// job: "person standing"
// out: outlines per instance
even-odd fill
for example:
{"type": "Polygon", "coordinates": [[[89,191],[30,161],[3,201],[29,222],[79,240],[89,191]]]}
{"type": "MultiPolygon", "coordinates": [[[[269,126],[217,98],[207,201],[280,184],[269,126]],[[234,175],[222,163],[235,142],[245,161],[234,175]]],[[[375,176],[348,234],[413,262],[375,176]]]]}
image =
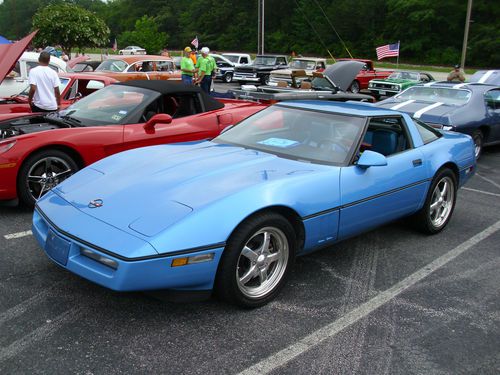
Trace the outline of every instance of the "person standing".
{"type": "Polygon", "coordinates": [[[211,89],[212,77],[213,66],[210,58],[209,57],[209,53],[210,51],[208,47],[204,47],[200,50],[201,54],[197,61],[198,74],[198,78],[195,83],[199,83],[202,90],[209,94],[211,89]]]}
{"type": "Polygon", "coordinates": [[[30,88],[28,97],[28,101],[31,108],[32,112],[50,112],[58,110],[60,106],[60,93],[59,89],[60,81],[58,75],[53,69],[49,67],[50,57],[50,52],[42,51],[38,57],[39,65],[29,71],[29,82],[30,88]]]}
{"type": "Polygon", "coordinates": [[[463,73],[461,72],[459,63],[458,64],[454,66],[454,70],[450,72],[447,78],[447,81],[458,81],[463,82],[465,81],[465,77],[463,73]]]}
{"type": "Polygon", "coordinates": [[[184,48],[184,55],[181,60],[181,79],[183,83],[188,84],[193,84],[193,76],[196,72],[196,70],[193,61],[190,57],[190,55],[192,51],[192,50],[189,46],[184,48]]]}

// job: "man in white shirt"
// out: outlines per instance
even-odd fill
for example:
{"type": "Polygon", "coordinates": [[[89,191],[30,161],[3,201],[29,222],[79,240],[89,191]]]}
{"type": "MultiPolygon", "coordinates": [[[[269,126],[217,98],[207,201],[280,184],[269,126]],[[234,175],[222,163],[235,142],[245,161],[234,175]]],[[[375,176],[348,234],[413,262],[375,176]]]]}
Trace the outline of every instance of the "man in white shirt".
{"type": "Polygon", "coordinates": [[[60,81],[56,72],[49,67],[50,55],[48,52],[42,51],[39,56],[39,66],[32,68],[29,72],[29,79],[30,89],[28,99],[32,112],[50,112],[58,110],[60,105],[60,94],[59,89],[60,81]]]}

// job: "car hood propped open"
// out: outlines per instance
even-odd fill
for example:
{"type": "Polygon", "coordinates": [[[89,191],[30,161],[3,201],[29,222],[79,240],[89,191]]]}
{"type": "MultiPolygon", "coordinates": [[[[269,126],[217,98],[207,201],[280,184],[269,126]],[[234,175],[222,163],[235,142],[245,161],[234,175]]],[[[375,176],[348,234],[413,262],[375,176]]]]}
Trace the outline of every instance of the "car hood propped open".
{"type": "Polygon", "coordinates": [[[0,44],[0,85],[7,75],[7,74],[11,72],[15,65],[34,37],[39,30],[36,30],[19,41],[15,43],[11,44],[0,44]]]}
{"type": "Polygon", "coordinates": [[[323,71],[323,75],[331,81],[342,91],[347,91],[350,86],[355,78],[364,66],[364,63],[357,61],[339,61],[334,64],[328,67],[323,71]]]}

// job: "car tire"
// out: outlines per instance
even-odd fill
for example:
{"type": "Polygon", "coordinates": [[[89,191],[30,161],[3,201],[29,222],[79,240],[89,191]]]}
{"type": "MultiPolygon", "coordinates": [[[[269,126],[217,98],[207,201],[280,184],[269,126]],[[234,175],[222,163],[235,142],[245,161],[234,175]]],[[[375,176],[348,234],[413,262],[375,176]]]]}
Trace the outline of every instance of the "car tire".
{"type": "Polygon", "coordinates": [[[231,83],[233,79],[233,74],[229,72],[225,74],[224,74],[223,78],[223,82],[227,83],[231,83]]]}
{"type": "Polygon", "coordinates": [[[119,55],[123,55],[123,52],[121,51],[119,51],[119,55]]]}
{"type": "Polygon", "coordinates": [[[483,133],[481,130],[477,129],[472,134],[472,136],[474,143],[475,150],[474,151],[476,159],[477,161],[481,155],[483,147],[484,137],[483,133]]]}
{"type": "Polygon", "coordinates": [[[134,52],[129,53],[132,55],[134,55],[134,52]]]}
{"type": "Polygon", "coordinates": [[[349,91],[356,94],[360,92],[360,86],[358,81],[356,80],[354,80],[348,90],[349,91]]]}
{"type": "Polygon", "coordinates": [[[215,283],[215,292],[218,297],[227,302],[247,308],[254,308],[264,305],[274,299],[286,282],[295,261],[295,256],[297,245],[296,235],[293,226],[283,216],[273,213],[261,213],[246,220],[238,226],[228,240],[222,257],[219,266],[215,283]]]}
{"type": "Polygon", "coordinates": [[[269,85],[270,81],[270,75],[265,75],[261,77],[261,84],[263,85],[267,85],[265,86],[269,85]]]}
{"type": "Polygon", "coordinates": [[[17,184],[18,196],[21,204],[28,207],[33,207],[37,199],[43,195],[53,187],[79,170],[77,163],[67,153],[53,149],[48,149],[33,154],[27,158],[21,167],[18,174],[17,184]]]}
{"type": "Polygon", "coordinates": [[[432,181],[423,207],[413,217],[414,222],[418,229],[427,234],[434,234],[438,233],[444,229],[450,220],[454,210],[456,202],[457,184],[457,179],[455,173],[451,170],[446,168],[438,171],[432,181]]]}

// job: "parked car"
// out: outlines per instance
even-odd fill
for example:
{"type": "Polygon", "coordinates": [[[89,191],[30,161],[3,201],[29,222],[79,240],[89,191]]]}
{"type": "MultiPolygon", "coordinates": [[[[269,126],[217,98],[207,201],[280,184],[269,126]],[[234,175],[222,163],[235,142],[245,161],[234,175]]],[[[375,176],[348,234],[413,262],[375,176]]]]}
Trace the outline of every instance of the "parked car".
{"type": "Polygon", "coordinates": [[[470,77],[469,82],[485,83],[500,86],[500,70],[480,70],[478,71],[477,71],[470,77]]]}
{"type": "Polygon", "coordinates": [[[110,85],[78,101],[64,110],[48,114],[11,115],[0,115],[0,200],[19,200],[26,205],[33,206],[34,202],[47,191],[78,170],[106,156],[128,149],[150,145],[213,138],[223,129],[264,108],[264,106],[246,101],[219,101],[202,92],[199,87],[170,82],[140,80],[110,85]]]}
{"type": "Polygon", "coordinates": [[[500,86],[487,84],[473,83],[432,82],[424,85],[414,86],[393,97],[377,103],[379,107],[396,109],[407,113],[419,119],[436,128],[469,134],[474,140],[476,158],[479,158],[484,146],[500,143],[500,86]]]}
{"type": "Polygon", "coordinates": [[[119,50],[119,54],[122,55],[146,55],[146,50],[140,47],[136,46],[127,46],[127,47],[121,50],[119,50]]]}
{"type": "Polygon", "coordinates": [[[270,76],[270,83],[284,82],[288,85],[292,85],[292,74],[298,71],[305,72],[301,75],[311,79],[314,71],[321,72],[325,70],[326,66],[326,59],[322,58],[306,57],[300,58],[294,58],[290,64],[288,69],[282,69],[271,71],[270,76]]]}
{"type": "Polygon", "coordinates": [[[346,101],[350,100],[370,102],[374,102],[374,98],[370,95],[347,92],[352,82],[364,65],[361,61],[340,61],[328,67],[322,72],[314,72],[312,80],[304,70],[297,70],[292,72],[291,76],[292,82],[290,86],[286,84],[282,86],[273,82],[268,86],[262,85],[258,87],[251,85],[242,85],[241,89],[229,90],[236,98],[256,100],[271,103],[285,100],[298,99],[317,99],[337,101],[346,101]]]}
{"type": "MultiPolygon", "coordinates": [[[[83,97],[85,97],[98,90],[117,81],[113,78],[102,76],[94,76],[89,74],[75,73],[59,73],[61,102],[60,109],[64,109],[83,97]]],[[[30,113],[31,109],[28,102],[29,86],[27,86],[22,92],[15,96],[0,98],[0,114],[17,113],[30,113]]]]}
{"type": "Polygon", "coordinates": [[[230,61],[236,66],[249,65],[253,63],[253,61],[250,55],[249,54],[237,53],[224,53],[221,55],[230,61]]]}
{"type": "MultiPolygon", "coordinates": [[[[33,32],[16,43],[0,45],[0,54],[1,58],[0,65],[0,97],[6,97],[18,94],[28,86],[28,74],[30,69],[39,65],[38,60],[39,54],[34,52],[23,52],[27,47],[36,33],[37,32],[33,32]]],[[[50,60],[49,67],[58,73],[67,72],[66,63],[62,60],[56,57],[52,56],[50,60]]]]}
{"type": "Polygon", "coordinates": [[[428,73],[423,72],[401,71],[395,71],[385,79],[374,79],[369,82],[368,88],[374,97],[379,98],[382,96],[392,96],[412,86],[422,83],[426,83],[434,81],[434,78],[428,73]]]}
{"type": "Polygon", "coordinates": [[[387,70],[375,70],[374,65],[372,60],[362,59],[353,59],[341,58],[336,61],[359,61],[365,64],[363,68],[353,81],[349,89],[350,92],[356,93],[361,90],[368,89],[369,82],[373,79],[384,79],[390,77],[388,76],[394,72],[387,70]]]}
{"type": "Polygon", "coordinates": [[[49,192],[37,202],[33,218],[33,234],[49,258],[64,269],[105,287],[118,291],[169,290],[209,295],[213,289],[223,300],[246,307],[261,306],[275,298],[291,273],[296,256],[303,255],[406,216],[412,216],[420,229],[429,234],[440,232],[449,223],[455,206],[457,191],[474,173],[475,163],[472,140],[466,135],[435,130],[402,113],[361,104],[318,101],[297,101],[274,105],[254,115],[210,141],[143,148],[122,153],[102,160],[76,174],[49,192]]]}
{"type": "Polygon", "coordinates": [[[101,61],[97,60],[87,60],[89,61],[84,61],[76,63],[73,68],[72,67],[73,72],[91,72],[95,71],[97,67],[101,64],[101,61]]]}
{"type": "Polygon", "coordinates": [[[140,56],[121,56],[111,57],[105,60],[98,66],[93,74],[105,75],[113,78],[119,81],[124,81],[141,79],[148,80],[181,80],[181,72],[175,68],[172,58],[153,55],[142,55],[140,56]]]}
{"type": "Polygon", "coordinates": [[[269,85],[270,75],[271,71],[279,69],[284,69],[288,68],[288,63],[287,56],[281,55],[258,55],[251,65],[235,67],[233,79],[241,83],[252,82],[259,82],[264,85],[269,85]]]}
{"type": "Polygon", "coordinates": [[[226,83],[232,83],[233,79],[235,64],[222,55],[216,54],[209,54],[214,58],[217,66],[215,78],[220,80],[226,83]]]}

